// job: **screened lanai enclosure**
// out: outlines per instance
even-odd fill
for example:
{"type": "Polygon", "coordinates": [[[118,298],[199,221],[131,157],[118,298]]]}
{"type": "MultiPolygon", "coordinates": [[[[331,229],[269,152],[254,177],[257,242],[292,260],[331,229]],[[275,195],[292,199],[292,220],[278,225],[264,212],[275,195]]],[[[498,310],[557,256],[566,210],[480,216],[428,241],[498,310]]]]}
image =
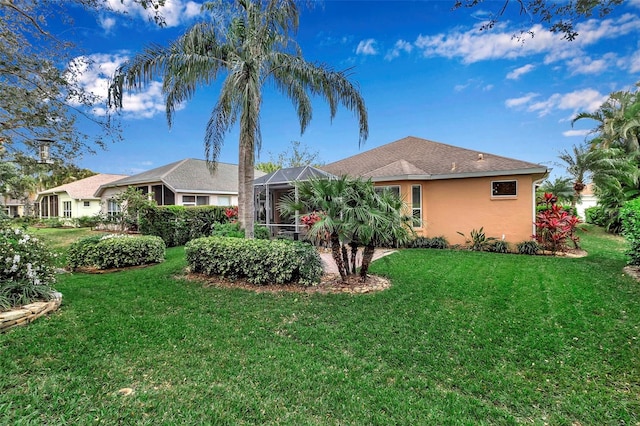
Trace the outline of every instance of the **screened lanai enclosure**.
{"type": "Polygon", "coordinates": [[[292,193],[297,197],[295,182],[304,181],[314,178],[320,178],[335,179],[334,175],[311,166],[289,168],[281,169],[258,178],[254,180],[254,190],[256,205],[256,214],[255,223],[267,226],[273,236],[282,235],[292,236],[295,240],[305,232],[305,227],[300,221],[300,215],[306,212],[300,212],[292,217],[282,217],[278,208],[278,204],[285,195],[292,193]]]}

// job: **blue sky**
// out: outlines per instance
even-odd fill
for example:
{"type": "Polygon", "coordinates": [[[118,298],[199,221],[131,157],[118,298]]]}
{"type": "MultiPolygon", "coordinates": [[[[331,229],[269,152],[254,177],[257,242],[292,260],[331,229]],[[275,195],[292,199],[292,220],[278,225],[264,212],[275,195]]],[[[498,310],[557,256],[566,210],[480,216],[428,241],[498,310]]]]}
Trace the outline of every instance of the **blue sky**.
{"type": "MultiPolygon", "coordinates": [[[[488,1],[473,9],[450,10],[454,1],[352,1],[326,0],[322,6],[303,10],[297,40],[307,61],[322,62],[336,69],[350,69],[352,80],[359,85],[368,109],[370,133],[367,142],[359,148],[357,119],[343,108],[331,122],[327,107],[320,98],[314,102],[313,121],[302,136],[291,101],[269,88],[265,90],[261,121],[263,141],[259,162],[288,149],[292,141],[301,141],[326,164],[410,135],[493,154],[553,166],[561,150],[583,143],[594,123],[584,120],[570,126],[575,113],[595,111],[613,90],[631,89],[640,78],[640,0],[630,0],[605,19],[586,20],[576,25],[580,36],[573,42],[564,41],[518,13],[515,5],[493,30],[481,32],[479,28],[490,13],[499,9],[503,1],[488,1]],[[535,31],[535,37],[518,40],[512,36],[522,29],[535,31]]],[[[203,140],[205,125],[218,94],[217,84],[203,89],[175,115],[173,128],[168,127],[158,82],[126,98],[122,118],[124,140],[95,155],[78,157],[77,164],[97,172],[133,174],[185,158],[204,158],[203,140]]],[[[128,1],[109,0],[122,13],[101,11],[93,14],[72,10],[76,23],[72,36],[84,54],[91,57],[95,65],[85,73],[82,82],[97,93],[106,95],[106,81],[118,64],[151,42],[163,44],[179,35],[198,16],[199,2],[183,0],[168,0],[164,13],[168,26],[162,30],[147,21],[146,12],[128,1]]],[[[236,129],[227,136],[219,161],[237,164],[238,138],[236,129]]],[[[562,167],[555,167],[554,175],[563,175],[562,167]]]]}

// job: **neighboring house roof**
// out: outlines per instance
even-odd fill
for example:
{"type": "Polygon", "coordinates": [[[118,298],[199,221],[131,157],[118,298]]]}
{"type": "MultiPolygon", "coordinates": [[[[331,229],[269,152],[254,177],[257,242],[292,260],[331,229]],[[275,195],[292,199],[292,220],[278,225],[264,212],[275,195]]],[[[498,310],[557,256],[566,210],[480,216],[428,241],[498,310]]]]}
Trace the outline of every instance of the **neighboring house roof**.
{"type": "Polygon", "coordinates": [[[254,181],[254,186],[271,185],[286,184],[290,184],[296,181],[303,181],[312,178],[335,178],[335,176],[331,174],[312,166],[305,166],[280,169],[273,172],[257,178],[254,181]]]}
{"type": "Polygon", "coordinates": [[[445,144],[415,137],[409,136],[399,140],[323,166],[322,169],[335,175],[348,175],[369,178],[375,181],[405,180],[412,179],[442,179],[523,174],[546,174],[548,170],[545,166],[445,144]]]}
{"type": "Polygon", "coordinates": [[[71,198],[79,200],[98,199],[94,194],[99,187],[114,181],[119,180],[127,175],[107,174],[98,174],[89,177],[56,187],[38,192],[38,198],[44,195],[66,192],[71,198]]]}
{"type": "MultiPolygon", "coordinates": [[[[100,196],[105,189],[111,187],[125,187],[145,184],[162,183],[174,192],[213,193],[225,193],[236,194],[238,190],[238,165],[218,162],[214,173],[211,172],[206,161],[197,159],[184,159],[178,161],[103,185],[96,192],[96,196],[100,196]]],[[[256,170],[254,176],[263,176],[264,172],[256,170]]]]}

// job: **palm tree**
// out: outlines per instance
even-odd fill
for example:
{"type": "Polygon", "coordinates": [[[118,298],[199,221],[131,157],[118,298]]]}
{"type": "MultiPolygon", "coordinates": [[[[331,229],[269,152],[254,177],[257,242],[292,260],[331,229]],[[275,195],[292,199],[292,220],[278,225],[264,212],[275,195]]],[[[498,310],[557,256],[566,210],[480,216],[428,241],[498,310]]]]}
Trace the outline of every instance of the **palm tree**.
{"type": "Polygon", "coordinates": [[[538,198],[544,193],[550,193],[556,196],[560,203],[572,202],[574,199],[575,191],[574,189],[575,185],[571,178],[567,177],[558,177],[551,181],[546,179],[538,189],[537,194],[538,198]]]}
{"type": "Polygon", "coordinates": [[[158,77],[162,77],[167,119],[170,126],[177,107],[191,98],[199,87],[208,85],[224,75],[219,96],[207,124],[204,144],[206,158],[214,168],[226,135],[239,119],[239,221],[247,236],[252,237],[254,214],[253,186],[255,157],[261,146],[260,117],[264,84],[271,83],[295,105],[302,133],[313,116],[310,94],[324,98],[329,103],[331,118],[335,116],[338,106],[342,105],[356,114],[359,122],[359,143],[363,144],[368,135],[367,111],[359,90],[349,80],[348,72],[333,70],[327,66],[306,62],[291,35],[298,30],[299,10],[295,0],[235,0],[231,2],[207,2],[202,6],[203,12],[219,13],[226,4],[229,20],[222,25],[218,22],[201,22],[194,25],[167,47],[149,46],[143,52],[119,67],[115,74],[110,88],[109,99],[115,106],[122,107],[123,89],[137,89],[158,77]]]}
{"type": "Polygon", "coordinates": [[[282,214],[291,215],[298,211],[319,211],[321,219],[310,228],[307,235],[310,240],[320,241],[329,237],[333,258],[343,281],[345,281],[350,273],[355,273],[355,263],[353,254],[350,263],[346,251],[349,244],[354,254],[359,246],[364,246],[363,257],[360,273],[362,281],[366,280],[368,270],[376,247],[404,244],[411,234],[412,217],[404,214],[405,206],[403,201],[396,195],[388,191],[377,193],[372,182],[344,177],[337,179],[314,179],[297,183],[298,197],[292,194],[284,198],[278,206],[282,214]],[[349,262],[354,269],[350,271],[349,262]]]}
{"type": "Polygon", "coordinates": [[[363,188],[361,185],[360,206],[364,214],[356,215],[352,220],[348,220],[348,229],[357,229],[358,234],[357,239],[365,244],[360,272],[361,281],[365,281],[376,247],[402,245],[408,241],[413,232],[412,227],[413,217],[404,213],[406,209],[404,201],[397,195],[390,191],[376,192],[372,183],[369,180],[363,188]]]}
{"type": "Polygon", "coordinates": [[[306,234],[309,239],[316,242],[329,240],[333,257],[342,280],[346,280],[348,273],[341,251],[342,242],[346,239],[347,228],[343,214],[347,200],[353,198],[350,193],[354,190],[350,178],[344,176],[338,179],[323,179],[315,178],[305,181],[296,183],[297,196],[293,193],[282,198],[278,206],[281,214],[291,216],[297,211],[318,212],[321,219],[313,224],[306,234]]]}

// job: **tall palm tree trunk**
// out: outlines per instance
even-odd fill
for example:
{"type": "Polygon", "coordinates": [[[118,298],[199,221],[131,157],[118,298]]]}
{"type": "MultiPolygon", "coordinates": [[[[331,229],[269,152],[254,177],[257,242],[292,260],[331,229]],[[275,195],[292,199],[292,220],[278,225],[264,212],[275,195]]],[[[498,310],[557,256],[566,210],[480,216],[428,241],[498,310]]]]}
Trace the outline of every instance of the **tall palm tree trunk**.
{"type": "Polygon", "coordinates": [[[251,149],[241,142],[239,152],[239,170],[238,177],[239,181],[238,203],[239,208],[238,216],[240,225],[245,231],[245,238],[254,238],[254,222],[253,218],[254,214],[253,193],[254,167],[254,156],[253,149],[251,149]]]}

